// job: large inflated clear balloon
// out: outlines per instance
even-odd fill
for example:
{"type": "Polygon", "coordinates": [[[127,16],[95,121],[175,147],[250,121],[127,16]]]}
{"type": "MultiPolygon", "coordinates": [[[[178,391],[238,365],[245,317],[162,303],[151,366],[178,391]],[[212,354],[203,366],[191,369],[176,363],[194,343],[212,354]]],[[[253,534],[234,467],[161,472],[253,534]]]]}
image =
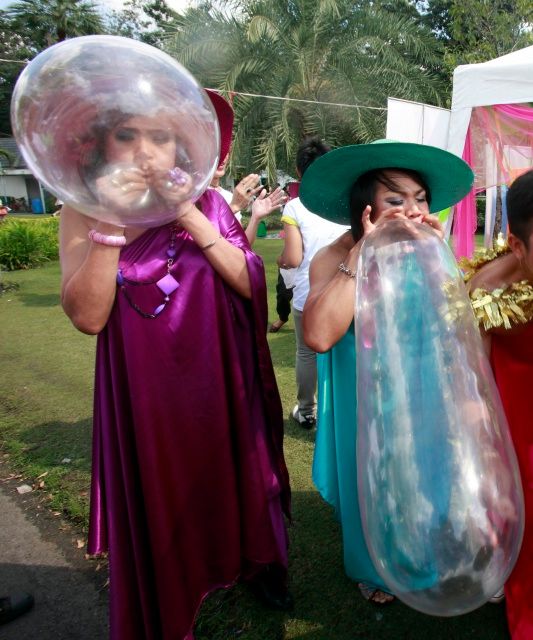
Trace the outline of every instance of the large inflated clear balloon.
{"type": "Polygon", "coordinates": [[[209,98],[190,73],[169,56],[153,47],[130,39],[111,36],[86,36],[65,41],[42,51],[24,70],[15,87],[11,108],[13,130],[24,157],[31,170],[50,191],[82,212],[95,218],[125,226],[154,227],[174,219],[176,205],[183,201],[196,199],[207,187],[218,164],[219,136],[218,121],[209,98]]]}
{"type": "Polygon", "coordinates": [[[365,538],[375,567],[392,592],[411,607],[428,614],[450,616],[465,613],[483,604],[502,587],[518,556],[524,527],[523,499],[517,462],[503,411],[461,276],[449,248],[425,225],[403,221],[390,221],[368,236],[362,245],[358,266],[356,318],[358,430],[357,455],[359,500],[365,538]]]}

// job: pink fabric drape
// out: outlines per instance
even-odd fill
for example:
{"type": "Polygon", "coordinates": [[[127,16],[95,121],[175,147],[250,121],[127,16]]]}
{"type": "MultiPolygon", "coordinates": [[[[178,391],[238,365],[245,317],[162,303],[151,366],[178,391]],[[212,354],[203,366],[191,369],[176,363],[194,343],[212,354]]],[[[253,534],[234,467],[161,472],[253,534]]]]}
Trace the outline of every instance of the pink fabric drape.
{"type": "MultiPolygon", "coordinates": [[[[471,257],[474,250],[474,236],[477,225],[477,219],[475,195],[474,188],[455,206],[455,212],[453,228],[454,251],[457,258],[466,257],[471,257]]],[[[472,151],[471,128],[469,127],[466,138],[462,158],[466,162],[472,167],[472,151]]]]}
{"type": "MultiPolygon", "coordinates": [[[[475,175],[474,189],[456,206],[453,229],[454,249],[457,257],[471,257],[475,247],[474,236],[476,228],[476,207],[475,194],[488,188],[512,184],[515,178],[533,166],[533,108],[524,104],[500,104],[475,107],[472,112],[462,158],[473,168],[475,175]]],[[[485,238],[486,247],[492,242],[491,232],[485,238]]]]}
{"type": "Polygon", "coordinates": [[[533,122],[533,109],[530,107],[511,105],[505,105],[493,105],[493,108],[496,112],[522,120],[533,122]]]}

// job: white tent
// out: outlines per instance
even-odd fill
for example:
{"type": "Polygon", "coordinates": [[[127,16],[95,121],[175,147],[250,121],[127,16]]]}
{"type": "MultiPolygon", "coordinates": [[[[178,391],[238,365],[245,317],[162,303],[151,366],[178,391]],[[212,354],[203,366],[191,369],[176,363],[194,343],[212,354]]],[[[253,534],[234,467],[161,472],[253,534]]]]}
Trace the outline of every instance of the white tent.
{"type": "MultiPolygon", "coordinates": [[[[449,151],[464,158],[475,171],[475,190],[486,190],[485,245],[491,247],[495,220],[496,202],[498,185],[502,185],[502,198],[508,184],[520,173],[533,166],[533,111],[523,104],[533,102],[533,45],[484,63],[458,66],[454,72],[452,101],[447,146],[449,151]]],[[[474,234],[477,222],[475,199],[473,192],[455,207],[454,243],[456,254],[470,256],[474,248],[474,234]]],[[[502,208],[503,224],[501,229],[505,231],[506,212],[504,197],[502,208]]]]}
{"type": "MultiPolygon", "coordinates": [[[[507,185],[521,172],[533,166],[533,123],[530,119],[530,109],[526,114],[520,105],[533,102],[533,45],[484,63],[458,66],[454,71],[451,112],[426,105],[389,98],[387,118],[387,137],[408,142],[419,142],[444,148],[469,162],[476,173],[475,191],[485,190],[486,194],[485,239],[486,247],[492,245],[498,185],[507,185]]],[[[456,218],[454,228],[454,248],[458,256],[470,256],[474,248],[474,235],[477,225],[476,202],[473,190],[465,199],[454,208],[454,213],[447,219],[447,232],[451,229],[452,215],[456,218]]]]}
{"type": "Polygon", "coordinates": [[[487,62],[460,66],[455,69],[453,79],[453,89],[451,113],[447,149],[457,155],[462,156],[464,145],[473,107],[501,104],[512,104],[533,102],[533,45],[487,62]]]}

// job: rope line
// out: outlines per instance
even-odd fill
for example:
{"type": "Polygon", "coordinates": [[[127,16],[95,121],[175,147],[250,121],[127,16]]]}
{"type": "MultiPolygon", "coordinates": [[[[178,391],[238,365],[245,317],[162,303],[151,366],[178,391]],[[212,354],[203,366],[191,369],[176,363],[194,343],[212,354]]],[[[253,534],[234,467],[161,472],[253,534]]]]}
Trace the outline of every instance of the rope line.
{"type": "MultiPolygon", "coordinates": [[[[235,91],[230,91],[230,94],[251,97],[263,98],[277,100],[299,102],[313,104],[318,104],[348,108],[367,109],[383,111],[387,111],[387,108],[383,107],[375,107],[363,105],[358,105],[342,103],[325,102],[321,101],[302,99],[291,98],[259,94],[255,94],[235,91]]],[[[220,94],[220,90],[216,89],[209,89],[220,94]]]]}

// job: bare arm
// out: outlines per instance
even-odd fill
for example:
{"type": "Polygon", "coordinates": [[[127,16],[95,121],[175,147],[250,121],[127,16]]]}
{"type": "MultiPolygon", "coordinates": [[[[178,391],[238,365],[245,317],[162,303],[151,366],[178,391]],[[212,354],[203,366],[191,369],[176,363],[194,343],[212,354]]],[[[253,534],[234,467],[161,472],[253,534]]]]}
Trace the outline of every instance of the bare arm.
{"type": "Polygon", "coordinates": [[[284,248],[281,255],[278,260],[278,265],[283,268],[295,268],[299,266],[303,259],[303,241],[301,233],[297,226],[284,222],[283,228],[285,236],[284,243],[284,248]]]}
{"type": "Polygon", "coordinates": [[[107,321],[116,295],[116,277],[120,248],[94,243],[88,239],[88,233],[91,227],[107,235],[124,235],[124,229],[89,218],[64,204],[60,218],[60,256],[62,273],[61,298],[63,309],[76,328],[85,333],[92,334],[100,333],[107,321]]]}
{"type": "MultiPolygon", "coordinates": [[[[318,352],[327,351],[344,336],[354,317],[356,279],[339,270],[340,263],[355,274],[362,240],[354,244],[349,231],[336,241],[319,252],[311,262],[309,274],[310,284],[310,291],[304,308],[303,319],[304,338],[309,347],[318,352]]],[[[400,207],[392,207],[383,212],[378,223],[380,225],[391,219],[404,219],[403,215],[400,207]]],[[[371,207],[367,205],[362,216],[364,238],[378,226],[370,221],[371,207]]],[[[432,227],[442,238],[442,228],[436,217],[427,215],[423,221],[432,227]]]]}
{"type": "Polygon", "coordinates": [[[215,241],[211,246],[204,251],[206,257],[217,273],[234,289],[242,296],[247,299],[251,299],[251,286],[244,252],[223,238],[218,236],[218,232],[209,221],[197,207],[193,206],[177,219],[192,237],[197,244],[201,248],[215,241]]]}
{"type": "Polygon", "coordinates": [[[354,244],[348,232],[335,242],[318,252],[311,262],[309,273],[310,289],[303,311],[303,326],[305,343],[312,349],[318,352],[324,352],[328,350],[342,338],[348,329],[354,317],[355,291],[355,279],[340,271],[339,266],[341,262],[349,269],[355,272],[359,253],[360,243],[354,244]]]}
{"type": "MultiPolygon", "coordinates": [[[[88,238],[88,231],[93,228],[106,235],[124,235],[124,229],[92,219],[65,205],[60,220],[60,254],[62,273],[61,300],[65,312],[76,328],[85,333],[96,334],[103,329],[109,317],[116,296],[116,277],[120,252],[120,247],[113,247],[92,242],[88,238]]],[[[205,216],[194,206],[189,206],[178,220],[201,248],[215,241],[205,252],[206,257],[220,276],[243,297],[251,299],[251,287],[244,252],[222,238],[218,238],[218,233],[205,216]]],[[[141,234],[143,230],[126,230],[126,236],[130,240],[141,234]]]]}

